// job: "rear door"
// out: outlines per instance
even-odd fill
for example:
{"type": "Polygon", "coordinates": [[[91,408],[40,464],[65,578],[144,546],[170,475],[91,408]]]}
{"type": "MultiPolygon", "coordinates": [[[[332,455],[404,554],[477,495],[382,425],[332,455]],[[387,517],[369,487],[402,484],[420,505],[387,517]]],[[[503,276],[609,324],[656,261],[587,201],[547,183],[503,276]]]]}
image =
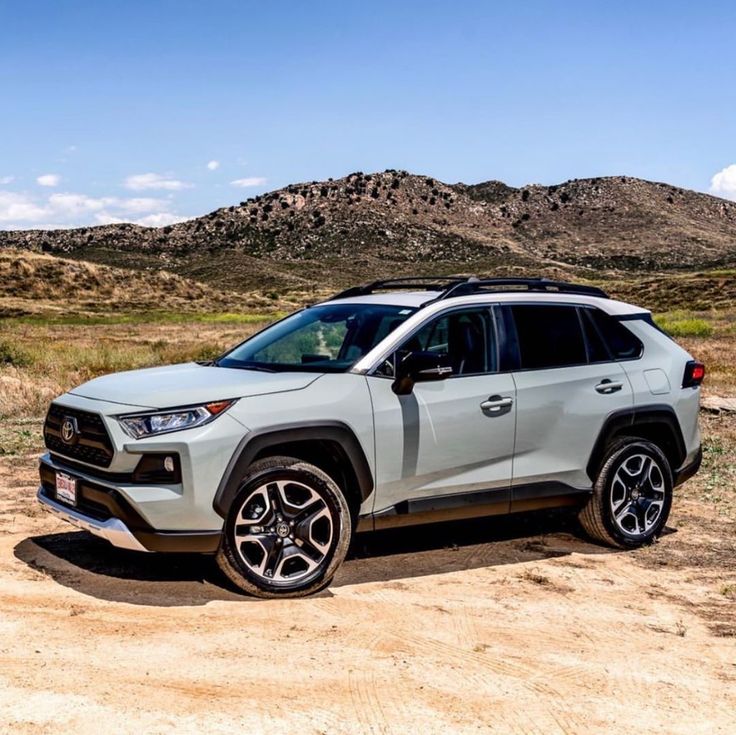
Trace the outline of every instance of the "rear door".
{"type": "Polygon", "coordinates": [[[606,419],[612,413],[633,405],[632,388],[622,367],[613,357],[588,314],[589,308],[574,305],[533,303],[501,307],[505,322],[515,338],[520,365],[513,375],[516,387],[516,440],[512,484],[512,504],[514,509],[522,509],[525,501],[545,496],[554,496],[591,486],[586,468],[593,446],[606,419]]]}
{"type": "Polygon", "coordinates": [[[398,353],[420,350],[447,352],[453,366],[453,376],[443,381],[417,383],[410,395],[396,395],[393,391],[392,358],[367,377],[374,410],[377,484],[375,513],[405,501],[484,491],[482,503],[496,506],[496,512],[506,512],[509,506],[514,434],[514,382],[510,373],[498,372],[499,359],[493,312],[488,305],[448,310],[422,327],[399,348],[398,353]]]}

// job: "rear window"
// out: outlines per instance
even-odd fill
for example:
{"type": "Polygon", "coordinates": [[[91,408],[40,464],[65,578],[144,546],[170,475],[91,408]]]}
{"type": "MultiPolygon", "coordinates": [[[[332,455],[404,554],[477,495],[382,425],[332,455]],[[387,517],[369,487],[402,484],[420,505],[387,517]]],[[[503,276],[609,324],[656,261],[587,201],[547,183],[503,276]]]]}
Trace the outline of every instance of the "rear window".
{"type": "Polygon", "coordinates": [[[587,363],[586,347],[577,308],[573,306],[531,305],[516,305],[511,307],[516,328],[522,369],[554,368],[587,363]]]}

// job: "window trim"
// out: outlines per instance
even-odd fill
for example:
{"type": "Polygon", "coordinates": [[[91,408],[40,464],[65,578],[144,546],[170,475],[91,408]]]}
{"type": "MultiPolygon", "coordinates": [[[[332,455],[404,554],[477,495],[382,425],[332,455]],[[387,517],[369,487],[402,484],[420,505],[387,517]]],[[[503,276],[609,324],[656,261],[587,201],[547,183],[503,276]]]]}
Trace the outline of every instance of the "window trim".
{"type": "Polygon", "coordinates": [[[397,352],[400,348],[420,331],[432,323],[451,314],[460,312],[471,311],[475,312],[484,311],[488,313],[489,318],[490,336],[493,340],[497,369],[491,372],[486,372],[456,375],[450,375],[446,380],[495,375],[511,371],[500,369],[501,351],[495,312],[496,303],[479,303],[452,307],[431,315],[408,333],[399,345],[383,353],[369,370],[365,372],[366,377],[373,377],[386,380],[396,380],[391,376],[380,375],[376,372],[390,356],[397,352]]]}

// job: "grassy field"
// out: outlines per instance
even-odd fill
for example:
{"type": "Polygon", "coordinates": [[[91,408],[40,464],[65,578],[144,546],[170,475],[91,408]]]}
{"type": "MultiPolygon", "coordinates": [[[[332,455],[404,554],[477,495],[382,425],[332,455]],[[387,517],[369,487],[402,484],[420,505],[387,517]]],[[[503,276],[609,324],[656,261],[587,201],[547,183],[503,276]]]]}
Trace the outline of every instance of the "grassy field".
{"type": "Polygon", "coordinates": [[[228,347],[237,343],[276,317],[257,313],[237,314],[230,313],[184,316],[174,313],[161,313],[156,315],[117,314],[89,317],[44,318],[36,316],[0,320],[0,422],[19,421],[39,422],[52,398],[74,386],[100,375],[112,372],[215,357],[228,347]]]}
{"type": "MultiPolygon", "coordinates": [[[[282,312],[230,312],[187,314],[173,311],[143,313],[136,312],[56,315],[31,315],[0,319],[0,454],[13,454],[40,445],[40,425],[49,401],[74,386],[100,375],[112,372],[214,357],[280,316],[282,312]]],[[[658,323],[707,366],[706,391],[714,395],[736,396],[736,312],[724,310],[698,311],[677,310],[655,314],[658,323]]],[[[727,455],[736,444],[734,436],[728,434],[718,440],[723,451],[714,449],[713,459],[727,455]]]]}

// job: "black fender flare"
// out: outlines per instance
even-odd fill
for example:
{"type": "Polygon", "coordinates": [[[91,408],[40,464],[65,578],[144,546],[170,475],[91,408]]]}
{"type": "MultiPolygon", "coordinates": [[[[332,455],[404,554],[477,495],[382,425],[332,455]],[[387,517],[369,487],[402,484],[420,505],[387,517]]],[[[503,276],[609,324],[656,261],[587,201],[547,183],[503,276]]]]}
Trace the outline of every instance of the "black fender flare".
{"type": "Polygon", "coordinates": [[[675,454],[673,458],[675,462],[672,468],[673,476],[685,460],[687,454],[686,447],[678,418],[673,408],[666,404],[652,404],[627,408],[614,412],[607,417],[599,433],[591,453],[586,469],[589,478],[594,482],[597,471],[604,457],[606,445],[611,437],[617,434],[625,434],[627,429],[645,426],[658,425],[666,430],[675,454]]]}
{"type": "Polygon", "coordinates": [[[213,508],[222,518],[226,518],[244,475],[256,456],[265,449],[281,444],[308,441],[330,441],[338,444],[351,465],[355,475],[362,502],[370,495],[374,488],[373,476],[364,451],[354,432],[347,424],[337,421],[291,423],[250,432],[244,436],[232,456],[221,479],[213,501],[213,508]]]}

